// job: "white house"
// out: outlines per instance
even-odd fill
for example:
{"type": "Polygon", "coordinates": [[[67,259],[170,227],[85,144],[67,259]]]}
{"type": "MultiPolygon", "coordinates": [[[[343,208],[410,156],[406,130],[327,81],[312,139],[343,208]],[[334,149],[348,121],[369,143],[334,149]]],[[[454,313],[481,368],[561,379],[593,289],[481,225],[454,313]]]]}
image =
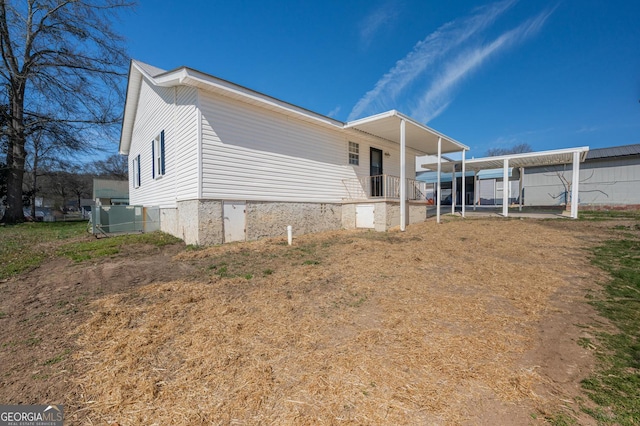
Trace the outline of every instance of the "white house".
{"type": "Polygon", "coordinates": [[[129,196],[131,205],[160,208],[161,230],[184,239],[187,244],[212,244],[286,234],[287,224],[298,234],[334,229],[362,227],[383,231],[393,227],[426,220],[426,204],[422,184],[415,180],[415,157],[465,151],[468,147],[396,111],[392,111],[346,123],[333,119],[187,67],[167,71],[133,60],[130,67],[120,147],[120,153],[129,157],[129,196]]]}

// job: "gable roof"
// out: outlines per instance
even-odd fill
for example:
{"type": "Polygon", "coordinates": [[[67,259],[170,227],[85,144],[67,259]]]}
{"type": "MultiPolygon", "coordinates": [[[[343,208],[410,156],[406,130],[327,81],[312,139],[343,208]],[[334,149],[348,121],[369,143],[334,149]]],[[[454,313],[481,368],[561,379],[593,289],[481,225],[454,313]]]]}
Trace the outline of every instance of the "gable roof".
{"type": "Polygon", "coordinates": [[[437,139],[442,138],[442,153],[468,150],[468,147],[394,110],[381,114],[346,123],[334,119],[228,81],[184,66],[168,71],[132,59],[130,67],[119,152],[125,155],[129,152],[140,90],[143,80],[146,79],[150,84],[162,87],[173,87],[184,85],[195,87],[289,116],[325,127],[361,132],[396,143],[400,143],[400,121],[410,124],[406,128],[406,146],[427,153],[434,153],[437,148],[437,139]]]}

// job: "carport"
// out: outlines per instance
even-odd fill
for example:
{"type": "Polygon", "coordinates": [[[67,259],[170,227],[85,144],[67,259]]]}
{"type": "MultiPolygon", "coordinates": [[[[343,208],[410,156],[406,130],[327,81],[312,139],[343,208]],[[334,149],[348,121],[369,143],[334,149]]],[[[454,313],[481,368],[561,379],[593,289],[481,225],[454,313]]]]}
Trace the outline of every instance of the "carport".
{"type": "MultiPolygon", "coordinates": [[[[460,167],[463,178],[467,170],[474,172],[474,209],[475,205],[477,186],[477,172],[483,170],[502,169],[503,182],[509,182],[509,168],[520,168],[520,180],[519,191],[520,207],[522,207],[523,178],[525,168],[537,166],[547,166],[563,164],[572,164],[571,207],[571,217],[575,219],[578,217],[578,204],[580,163],[585,160],[589,147],[573,148],[523,153],[466,160],[464,155],[461,160],[442,163],[442,159],[438,155],[438,161],[434,163],[421,164],[423,168],[438,171],[438,180],[437,197],[440,198],[440,175],[443,163],[455,174],[456,170],[460,167]]],[[[504,184],[502,207],[502,215],[508,218],[509,196],[508,185],[504,184]]],[[[461,206],[462,216],[465,217],[465,197],[463,196],[461,206]]],[[[437,222],[440,218],[440,203],[437,202],[437,222]]],[[[455,197],[452,197],[452,212],[455,208],[455,197]]],[[[463,179],[463,193],[464,195],[464,178],[463,179]]]]}

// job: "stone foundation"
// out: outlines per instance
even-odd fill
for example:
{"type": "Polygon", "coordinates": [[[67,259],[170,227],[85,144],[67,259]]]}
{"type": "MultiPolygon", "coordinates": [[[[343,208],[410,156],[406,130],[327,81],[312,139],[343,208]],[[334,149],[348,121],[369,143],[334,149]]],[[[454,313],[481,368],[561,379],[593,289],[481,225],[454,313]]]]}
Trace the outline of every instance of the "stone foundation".
{"type": "MultiPolygon", "coordinates": [[[[400,203],[392,201],[380,201],[376,202],[367,202],[343,204],[342,225],[345,229],[356,229],[356,208],[358,204],[374,205],[374,229],[380,232],[384,232],[394,227],[400,226],[400,203]]],[[[425,203],[413,203],[409,202],[407,205],[407,225],[424,222],[427,217],[427,207],[425,203]]]]}
{"type": "MultiPolygon", "coordinates": [[[[245,218],[245,240],[250,241],[268,237],[287,236],[287,225],[292,225],[294,235],[341,229],[356,229],[356,205],[361,204],[374,205],[374,230],[385,231],[400,225],[400,202],[381,201],[357,203],[309,203],[246,201],[245,218]]],[[[177,202],[177,208],[160,209],[161,230],[184,240],[186,244],[201,245],[214,245],[224,243],[225,236],[222,200],[190,200],[177,202]]],[[[422,203],[407,203],[407,225],[426,221],[426,205],[422,203]]]]}
{"type": "Polygon", "coordinates": [[[246,206],[246,240],[255,240],[266,237],[287,236],[287,225],[292,225],[294,235],[298,235],[323,231],[341,229],[342,205],[329,203],[299,203],[247,201],[246,206]]]}

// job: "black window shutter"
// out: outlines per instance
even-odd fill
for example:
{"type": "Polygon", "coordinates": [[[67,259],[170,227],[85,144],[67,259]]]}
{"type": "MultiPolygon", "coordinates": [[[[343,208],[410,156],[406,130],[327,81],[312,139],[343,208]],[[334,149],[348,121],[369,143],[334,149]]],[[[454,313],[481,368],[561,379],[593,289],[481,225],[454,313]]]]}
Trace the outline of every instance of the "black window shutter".
{"type": "Polygon", "coordinates": [[[137,185],[138,187],[141,186],[141,169],[140,160],[140,156],[138,153],[137,160],[137,185]]]}
{"type": "Polygon", "coordinates": [[[155,166],[156,162],[155,153],[155,140],[156,139],[152,140],[152,178],[156,179],[155,178],[155,166]]]}
{"type": "Polygon", "coordinates": [[[161,174],[164,175],[165,173],[165,140],[164,129],[161,133],[161,142],[160,146],[161,154],[161,174]]]}

